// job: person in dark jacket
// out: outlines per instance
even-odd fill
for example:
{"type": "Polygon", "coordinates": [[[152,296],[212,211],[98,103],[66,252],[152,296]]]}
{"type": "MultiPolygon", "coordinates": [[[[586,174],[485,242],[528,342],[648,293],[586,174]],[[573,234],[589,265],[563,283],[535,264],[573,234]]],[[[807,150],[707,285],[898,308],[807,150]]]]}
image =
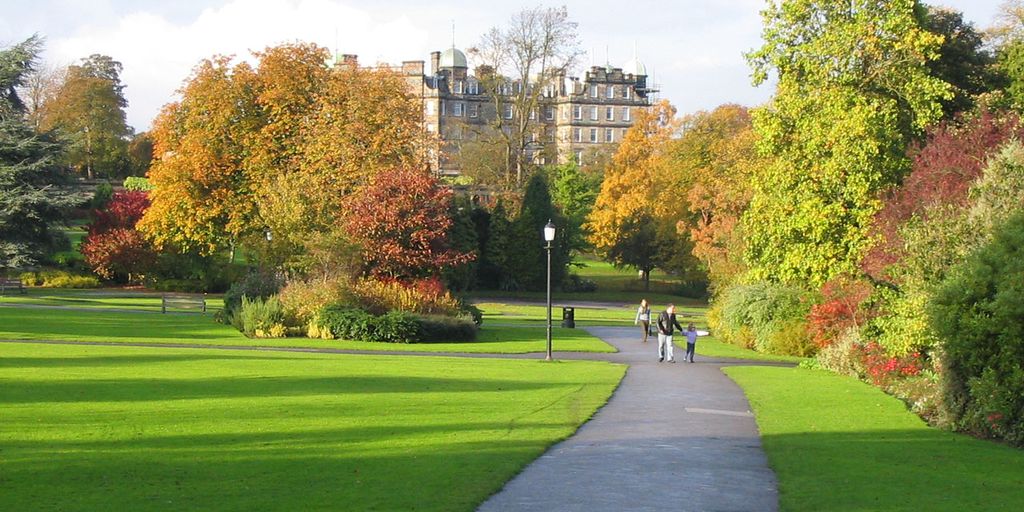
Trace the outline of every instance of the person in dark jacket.
{"type": "Polygon", "coordinates": [[[657,323],[658,325],[659,362],[667,360],[671,363],[675,362],[673,355],[673,339],[674,327],[681,331],[684,330],[677,321],[675,313],[675,305],[669,304],[663,312],[659,315],[657,323]]]}

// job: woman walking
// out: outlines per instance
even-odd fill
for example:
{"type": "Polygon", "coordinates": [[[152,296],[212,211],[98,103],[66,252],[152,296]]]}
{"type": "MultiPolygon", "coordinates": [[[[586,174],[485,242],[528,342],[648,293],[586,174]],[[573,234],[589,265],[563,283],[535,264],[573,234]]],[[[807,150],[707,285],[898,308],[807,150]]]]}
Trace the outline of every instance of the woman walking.
{"type": "Polygon", "coordinates": [[[646,343],[648,338],[650,327],[650,317],[651,311],[647,299],[642,299],[635,318],[634,325],[641,325],[643,329],[643,335],[642,342],[646,343]]]}

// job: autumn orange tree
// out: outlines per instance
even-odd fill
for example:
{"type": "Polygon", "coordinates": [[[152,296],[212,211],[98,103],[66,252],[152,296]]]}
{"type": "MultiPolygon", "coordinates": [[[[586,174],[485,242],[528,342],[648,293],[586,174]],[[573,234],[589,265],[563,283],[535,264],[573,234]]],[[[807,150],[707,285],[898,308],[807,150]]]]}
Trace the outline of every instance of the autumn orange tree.
{"type": "Polygon", "coordinates": [[[273,262],[299,268],[310,243],[327,239],[337,240],[346,197],[383,170],[397,166],[422,167],[427,135],[422,128],[420,107],[411,98],[403,79],[390,71],[327,66],[329,51],[313,44],[287,44],[253,54],[259,60],[255,67],[220,56],[201,63],[181,91],[182,100],[166,107],[154,125],[155,160],[149,175],[154,186],[153,205],[140,225],[158,244],[170,244],[208,254],[241,244],[275,258],[273,262]]]}
{"type": "Polygon", "coordinates": [[[252,227],[257,216],[252,196],[252,186],[243,172],[248,140],[258,123],[253,84],[256,72],[246,63],[234,65],[225,56],[203,61],[180,91],[182,100],[165,106],[155,121],[152,131],[155,157],[149,172],[150,183],[155,187],[150,196],[151,205],[137,226],[160,247],[174,247],[207,255],[234,246],[252,227]]]}
{"type": "Polygon", "coordinates": [[[605,173],[605,178],[593,210],[588,218],[589,239],[600,254],[617,265],[628,266],[644,271],[646,289],[650,271],[657,267],[667,266],[674,257],[688,257],[689,251],[679,245],[675,224],[686,209],[685,196],[671,181],[671,177],[666,171],[669,142],[679,131],[682,122],[675,116],[676,110],[666,101],[662,101],[640,113],[624,138],[605,173]]]}
{"type": "Polygon", "coordinates": [[[108,56],[95,54],[70,67],[61,75],[62,80],[42,105],[39,114],[40,128],[45,131],[56,131],[68,145],[64,157],[65,162],[91,179],[96,174],[107,176],[124,175],[127,170],[127,152],[128,140],[132,130],[126,124],[124,86],[120,80],[122,65],[108,56]]]}
{"type": "Polygon", "coordinates": [[[759,163],[749,113],[740,105],[726,104],[708,112],[700,112],[686,117],[682,136],[672,142],[670,174],[675,176],[676,189],[685,190],[686,202],[690,215],[681,215],[676,227],[680,233],[688,233],[693,243],[692,255],[700,260],[713,289],[719,289],[730,282],[746,269],[742,258],[744,241],[739,220],[749,203],[751,195],[750,175],[759,163]]]}

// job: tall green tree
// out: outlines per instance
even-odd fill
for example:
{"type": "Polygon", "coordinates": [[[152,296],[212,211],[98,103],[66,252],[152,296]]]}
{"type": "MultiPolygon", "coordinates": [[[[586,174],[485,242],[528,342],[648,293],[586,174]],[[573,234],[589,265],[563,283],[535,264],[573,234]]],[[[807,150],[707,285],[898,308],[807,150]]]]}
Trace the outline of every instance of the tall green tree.
{"type": "Polygon", "coordinates": [[[543,228],[550,221],[556,225],[556,237],[551,249],[551,286],[560,286],[567,273],[568,257],[570,248],[567,240],[566,223],[552,202],[546,177],[541,173],[535,173],[528,181],[519,213],[512,222],[509,248],[515,255],[506,260],[507,276],[513,280],[517,288],[528,290],[544,290],[547,283],[547,257],[543,236],[543,228]]]}
{"type": "Polygon", "coordinates": [[[995,56],[985,44],[981,33],[970,23],[965,21],[961,12],[945,7],[928,6],[923,22],[924,29],[943,37],[938,58],[927,63],[928,68],[932,75],[945,81],[951,85],[953,94],[951,98],[942,101],[944,115],[947,119],[959,112],[969,111],[974,105],[976,96],[980,94],[1001,88],[1004,84],[1005,79],[997,70],[995,64],[995,56]]]}
{"type": "Polygon", "coordinates": [[[922,7],[916,0],[852,1],[786,0],[770,4],[764,12],[764,45],[748,55],[756,85],[764,82],[772,72],[778,75],[778,88],[772,101],[752,114],[760,149],[771,160],[753,175],[753,196],[743,222],[748,235],[747,258],[756,279],[807,282],[816,287],[838,275],[854,273],[871,240],[867,232],[873,215],[880,208],[879,193],[899,181],[909,167],[906,145],[929,124],[941,117],[941,101],[951,98],[948,84],[930,74],[926,63],[937,58],[941,37],[921,27],[922,7]]]}
{"type": "Polygon", "coordinates": [[[128,168],[127,149],[132,130],[126,123],[125,107],[127,103],[120,77],[122,65],[108,56],[93,54],[79,64],[68,67],[64,80],[53,97],[43,105],[41,128],[45,130],[54,130],[68,143],[66,162],[90,179],[97,175],[112,177],[126,175],[128,168]]]}
{"type": "Polygon", "coordinates": [[[25,106],[17,94],[17,89],[24,84],[25,78],[32,70],[42,46],[42,40],[34,36],[21,43],[0,51],[0,270],[36,265],[54,248],[57,240],[50,226],[62,219],[62,210],[73,205],[75,198],[54,186],[66,181],[58,162],[61,148],[59,144],[45,136],[37,133],[30,127],[25,118],[25,106]]]}
{"type": "Polygon", "coordinates": [[[457,291],[469,290],[475,288],[480,260],[477,227],[474,221],[474,210],[476,209],[467,196],[455,196],[451,202],[448,214],[452,222],[447,237],[451,248],[459,253],[475,255],[472,259],[459,265],[446,268],[443,273],[444,279],[450,289],[457,291]]]}
{"type": "Polygon", "coordinates": [[[579,251],[586,250],[589,246],[584,228],[587,218],[594,207],[601,185],[601,176],[583,172],[575,162],[569,162],[561,165],[552,166],[547,169],[550,175],[552,201],[558,206],[565,217],[566,223],[565,227],[567,240],[571,251],[579,251]]]}
{"type": "Polygon", "coordinates": [[[480,263],[478,278],[481,287],[494,289],[499,288],[505,290],[514,288],[514,283],[509,279],[507,265],[511,256],[510,252],[511,248],[510,243],[511,224],[508,211],[503,201],[499,199],[497,203],[486,218],[479,216],[478,233],[480,241],[480,252],[482,256],[480,263]],[[487,220],[486,229],[481,224],[483,220],[487,220]]]}

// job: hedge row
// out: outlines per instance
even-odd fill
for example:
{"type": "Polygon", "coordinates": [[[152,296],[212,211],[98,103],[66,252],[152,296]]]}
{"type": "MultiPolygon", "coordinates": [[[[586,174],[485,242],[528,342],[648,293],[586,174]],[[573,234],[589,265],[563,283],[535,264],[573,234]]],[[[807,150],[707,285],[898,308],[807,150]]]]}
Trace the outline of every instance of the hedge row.
{"type": "Polygon", "coordinates": [[[331,337],[351,340],[375,342],[399,343],[462,342],[475,340],[477,329],[476,324],[467,319],[438,316],[422,316],[400,311],[391,311],[382,315],[373,315],[363,310],[349,307],[329,306],[321,310],[315,323],[319,332],[328,332],[331,337]]]}

